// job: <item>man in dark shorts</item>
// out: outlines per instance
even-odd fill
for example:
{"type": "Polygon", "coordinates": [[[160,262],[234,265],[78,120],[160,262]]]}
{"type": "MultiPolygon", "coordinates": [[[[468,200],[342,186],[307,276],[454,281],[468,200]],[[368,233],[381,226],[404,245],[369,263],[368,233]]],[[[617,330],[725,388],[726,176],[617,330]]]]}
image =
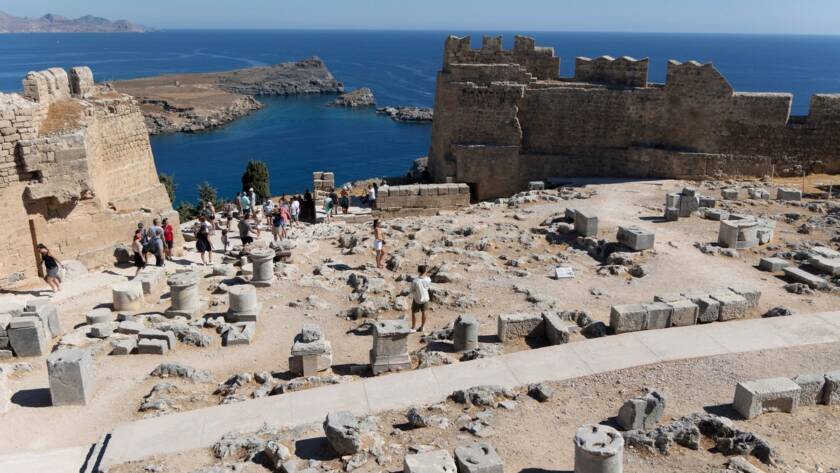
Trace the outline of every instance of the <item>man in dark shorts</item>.
{"type": "Polygon", "coordinates": [[[411,284],[412,304],[411,310],[412,322],[412,331],[416,331],[423,332],[426,321],[426,311],[427,313],[430,298],[429,291],[431,284],[431,279],[426,275],[427,269],[427,265],[420,265],[418,268],[418,275],[413,280],[411,284]],[[418,329],[415,330],[416,322],[416,314],[421,312],[421,323],[418,329]]]}

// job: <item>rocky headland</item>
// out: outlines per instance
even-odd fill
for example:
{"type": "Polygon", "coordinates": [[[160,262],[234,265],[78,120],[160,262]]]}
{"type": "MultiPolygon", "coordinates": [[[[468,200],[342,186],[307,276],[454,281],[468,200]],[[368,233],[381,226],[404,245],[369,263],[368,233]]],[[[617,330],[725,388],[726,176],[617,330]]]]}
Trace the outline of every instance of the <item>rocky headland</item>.
{"type": "Polygon", "coordinates": [[[143,26],[137,25],[126,20],[120,20],[112,21],[104,18],[88,15],[74,19],[54,14],[47,14],[38,18],[16,17],[0,11],[0,33],[87,33],[91,32],[100,33],[141,33],[155,30],[143,26]]]}
{"type": "Polygon", "coordinates": [[[168,75],[113,82],[113,87],[120,92],[134,96],[140,103],[150,134],[177,132],[198,132],[225,125],[262,107],[262,104],[253,96],[266,95],[282,96],[307,94],[340,93],[344,91],[343,83],[334,78],[321,58],[314,57],[300,61],[221,72],[181,74],[168,75]]]}
{"type": "Polygon", "coordinates": [[[343,94],[334,100],[330,105],[334,107],[363,108],[375,106],[376,103],[374,93],[368,88],[360,88],[351,92],[343,94]]]}
{"type": "Polygon", "coordinates": [[[388,116],[397,122],[416,123],[423,123],[432,122],[434,113],[432,108],[408,107],[385,107],[376,109],[376,112],[388,116]]]}

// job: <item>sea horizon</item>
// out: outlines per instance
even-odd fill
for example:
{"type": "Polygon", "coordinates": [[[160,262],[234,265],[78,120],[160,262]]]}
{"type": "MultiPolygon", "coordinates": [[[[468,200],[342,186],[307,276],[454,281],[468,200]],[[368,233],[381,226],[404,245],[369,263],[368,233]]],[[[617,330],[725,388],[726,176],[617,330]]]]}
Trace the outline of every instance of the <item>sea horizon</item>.
{"type": "MultiPolygon", "coordinates": [[[[482,30],[252,29],[177,29],[138,34],[112,33],[32,33],[8,35],[0,46],[0,90],[17,93],[27,72],[54,67],[90,66],[98,83],[175,73],[220,71],[273,64],[319,56],[348,91],[361,87],[372,88],[379,106],[434,106],[435,77],[441,67],[445,37],[471,35],[473,47],[480,47],[481,35],[502,35],[504,48],[511,48],[515,33],[535,37],[537,45],[554,47],[561,60],[560,76],[572,77],[575,57],[622,56],[650,59],[649,82],[664,83],[668,59],[712,62],[738,92],[790,92],[794,97],[791,115],[807,115],[811,94],[840,92],[840,36],[763,34],[697,33],[557,32],[482,30]]],[[[428,154],[432,126],[398,124],[369,110],[342,110],[325,107],[331,96],[289,98],[257,97],[267,107],[224,127],[199,134],[156,135],[151,138],[158,172],[175,175],[178,186],[176,201],[197,199],[197,185],[206,180],[227,198],[239,190],[241,173],[250,158],[268,162],[273,193],[300,192],[310,186],[312,171],[335,171],[337,184],[369,177],[404,175],[415,158],[428,154]]]]}

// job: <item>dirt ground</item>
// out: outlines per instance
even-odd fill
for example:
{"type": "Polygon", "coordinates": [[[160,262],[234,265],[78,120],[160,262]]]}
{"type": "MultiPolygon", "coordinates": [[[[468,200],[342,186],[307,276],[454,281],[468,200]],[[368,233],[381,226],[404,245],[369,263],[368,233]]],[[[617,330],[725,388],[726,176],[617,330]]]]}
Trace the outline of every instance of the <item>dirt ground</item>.
{"type": "MultiPolygon", "coordinates": [[[[803,406],[792,413],[766,413],[748,421],[741,419],[730,407],[736,382],[745,380],[830,370],[840,366],[840,344],[831,344],[666,363],[624,370],[552,384],[553,396],[548,402],[540,403],[525,395],[518,396],[515,409],[485,408],[490,414],[488,422],[493,432],[489,437],[480,439],[462,430],[457,418],[465,414],[473,419],[482,409],[460,405],[450,401],[433,407],[434,412],[447,417],[449,424],[446,428],[432,427],[408,429],[405,412],[388,412],[378,416],[379,431],[393,453],[388,463],[378,464],[372,459],[355,472],[401,471],[402,457],[410,448],[430,447],[448,449],[479,442],[488,442],[496,448],[508,472],[572,472],[574,464],[573,432],[584,423],[612,423],[623,401],[654,388],[665,394],[667,408],[660,424],[685,415],[703,411],[732,418],[739,429],[753,432],[770,443],[778,459],[777,465],[764,465],[754,457],[749,460],[765,472],[825,472],[840,465],[840,406],[803,406]]],[[[729,458],[714,451],[711,445],[704,444],[696,451],[677,446],[672,447],[667,456],[633,448],[625,448],[625,472],[721,472],[729,458]]],[[[341,470],[342,462],[331,451],[320,426],[308,426],[288,433],[286,444],[299,460],[317,460],[324,471],[341,470]]],[[[122,465],[111,473],[141,473],[154,466],[167,473],[186,473],[219,463],[209,448],[122,465]]],[[[257,463],[229,457],[224,463],[238,464],[242,472],[253,473],[271,471],[257,463]]]]}
{"type": "MultiPolygon", "coordinates": [[[[759,257],[789,250],[792,244],[822,244],[836,249],[837,227],[825,223],[825,202],[812,207],[768,201],[741,201],[727,205],[738,212],[775,218],[786,213],[802,214],[797,220],[778,218],[774,241],[764,247],[739,251],[736,257],[703,254],[693,244],[716,242],[719,223],[695,216],[668,223],[661,219],[664,195],[695,184],[700,194],[718,197],[725,183],[689,183],[678,181],[630,181],[577,188],[580,199],[537,199],[514,206],[484,203],[457,211],[442,211],[436,216],[399,218],[385,221],[386,249],[401,264],[393,270],[373,268],[371,224],[332,223],[301,227],[290,232],[294,246],[292,262],[277,267],[279,278],[273,287],[257,289],[263,308],[254,342],[250,346],[222,347],[220,337],[209,327],[201,330],[213,339],[209,347],[199,348],[180,344],[166,355],[107,356],[110,344],[70,337],[65,341],[96,347],[97,388],[91,402],[85,407],[50,407],[46,367],[43,359],[26,359],[33,369],[11,376],[12,409],[3,416],[0,432],[0,454],[90,444],[119,422],[220,403],[223,397],[213,394],[218,384],[238,373],[272,372],[279,383],[289,379],[288,356],[294,337],[304,324],[318,324],[332,345],[333,370],[339,382],[365,375],[371,338],[355,333],[364,320],[349,320],[346,311],[362,305],[346,280],[352,273],[384,278],[385,294],[362,294],[380,305],[371,317],[386,319],[406,316],[407,275],[414,274],[417,264],[446,265],[449,282],[433,284],[447,295],[434,304],[426,331],[442,328],[462,312],[476,316],[481,323],[481,341],[489,348],[496,347],[496,319],[501,313],[553,310],[586,310],[596,320],[607,322],[611,305],[648,302],[661,293],[707,291],[745,283],[762,289],[761,304],[748,315],[753,318],[780,304],[799,314],[839,309],[837,292],[792,295],[783,288],[787,281],[756,269],[759,257]],[[565,236],[554,244],[536,230],[544,220],[562,214],[566,207],[585,208],[599,217],[599,238],[614,241],[618,225],[634,224],[656,232],[656,247],[637,256],[645,277],[605,273],[603,263],[572,247],[573,237],[565,236]],[[163,412],[138,412],[143,399],[160,379],[147,376],[159,363],[175,361],[212,372],[212,383],[176,383],[183,391],[176,404],[163,412]],[[573,279],[555,280],[549,276],[557,265],[570,266],[576,271],[573,279]],[[358,236],[354,250],[339,248],[339,239],[358,236]],[[798,232],[804,222],[812,222],[809,235],[798,232]]],[[[545,421],[536,406],[525,402],[513,413],[495,412],[494,420],[510,415],[510,434],[532,436],[533,442],[505,442],[505,433],[494,442],[510,465],[519,469],[553,465],[550,470],[572,466],[555,445],[569,445],[573,428],[585,422],[605,420],[639,384],[634,373],[603,376],[563,385],[551,405],[558,420],[545,421]],[[589,411],[576,409],[575,403],[591,403],[589,411]],[[614,393],[608,400],[595,392],[614,393]],[[516,452],[537,444],[532,452],[516,452]]],[[[749,355],[754,365],[736,372],[741,359],[703,361],[706,371],[692,372],[695,362],[676,363],[687,372],[649,385],[669,390],[672,415],[692,413],[712,404],[730,402],[735,380],[809,372],[824,368],[838,369],[837,346],[789,357],[774,353],[749,355]]],[[[810,408],[792,416],[769,415],[750,423],[757,430],[770,418],[793,431],[772,444],[786,450],[790,439],[808,436],[814,422],[840,418],[835,408],[810,408]]],[[[61,312],[63,327],[84,332],[84,313],[95,306],[111,304],[108,287],[68,299],[61,312]]],[[[717,464],[707,453],[687,452],[664,459],[647,460],[645,455],[630,456],[630,462],[655,461],[655,469],[637,471],[708,471],[677,468],[681,461],[717,464]]],[[[838,460],[820,446],[832,444],[824,440],[806,450],[781,457],[825,465],[838,460]]],[[[214,315],[226,312],[227,295],[208,291],[220,281],[207,275],[202,281],[202,295],[214,315]]],[[[166,264],[169,272],[198,261],[190,243],[187,257],[166,264]]],[[[532,348],[522,342],[500,346],[502,353],[532,348]]],[[[420,334],[410,336],[410,350],[424,349],[420,334]]],[[[658,380],[656,368],[643,368],[641,379],[658,380]]],[[[150,305],[145,312],[160,312],[169,305],[166,296],[158,305],[150,305]]],[[[236,393],[246,399],[257,385],[252,384],[236,393]]],[[[132,274],[130,269],[105,268],[111,273],[132,274]]],[[[442,356],[457,363],[457,355],[443,352],[442,356]]],[[[579,335],[572,342],[586,343],[579,335]]],[[[264,230],[261,239],[271,238],[264,230]]]]}

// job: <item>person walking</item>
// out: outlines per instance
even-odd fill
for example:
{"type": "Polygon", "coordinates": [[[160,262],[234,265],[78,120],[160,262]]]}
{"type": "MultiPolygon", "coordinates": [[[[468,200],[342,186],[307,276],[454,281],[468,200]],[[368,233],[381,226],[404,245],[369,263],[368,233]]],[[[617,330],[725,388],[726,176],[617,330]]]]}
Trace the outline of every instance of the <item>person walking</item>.
{"type": "Polygon", "coordinates": [[[282,209],[282,205],[281,207],[277,208],[270,217],[272,222],[272,231],[273,239],[276,243],[280,238],[281,232],[283,225],[283,221],[281,213],[282,209]]]}
{"type": "Polygon", "coordinates": [[[376,268],[383,269],[384,247],[385,243],[379,219],[375,219],[373,222],[374,246],[376,257],[376,268]]]}
{"type": "Polygon", "coordinates": [[[332,212],[335,216],[338,212],[338,195],[333,187],[332,189],[331,187],[329,194],[329,198],[331,199],[332,205],[332,212]]]}
{"type": "Polygon", "coordinates": [[[146,265],[146,260],[144,256],[144,250],[142,240],[142,230],[138,228],[135,232],[133,237],[132,248],[134,255],[134,265],[136,268],[135,277],[146,265]]]}
{"type": "Polygon", "coordinates": [[[55,293],[60,292],[60,271],[64,268],[62,263],[52,255],[49,249],[43,244],[38,244],[38,249],[45,271],[44,279],[53,291],[55,293]]]}
{"type": "Polygon", "coordinates": [[[428,309],[430,298],[429,290],[431,286],[431,279],[426,275],[427,269],[427,265],[421,265],[417,267],[418,275],[412,280],[411,287],[412,300],[411,311],[412,324],[411,329],[415,331],[423,332],[426,321],[426,313],[428,309]],[[417,313],[421,313],[421,320],[419,328],[415,329],[416,323],[416,317],[417,313]]]}
{"type": "Polygon", "coordinates": [[[273,219],[273,215],[275,210],[274,202],[270,199],[266,199],[263,205],[263,215],[265,219],[266,225],[267,227],[271,228],[273,219]]]}
{"type": "Polygon", "coordinates": [[[239,216],[241,218],[243,210],[241,205],[242,193],[241,192],[237,192],[235,198],[235,204],[237,208],[239,216]]]}
{"type": "Polygon", "coordinates": [[[251,217],[251,207],[252,203],[248,196],[244,192],[240,197],[239,202],[240,200],[240,204],[241,212],[240,219],[247,219],[251,217]]]}
{"type": "Polygon", "coordinates": [[[316,217],[314,214],[314,205],[313,197],[309,189],[306,189],[303,200],[303,211],[304,213],[303,218],[313,223],[316,217]]]}
{"type": "Polygon", "coordinates": [[[238,223],[238,228],[240,239],[243,245],[248,244],[255,240],[250,236],[250,233],[254,233],[259,238],[259,232],[252,227],[248,219],[240,219],[238,223]]]}
{"type": "Polygon", "coordinates": [[[340,197],[339,202],[343,214],[348,214],[350,204],[350,200],[349,193],[347,188],[342,188],[340,197]]]}
{"type": "Polygon", "coordinates": [[[152,251],[155,257],[155,262],[156,266],[164,266],[164,231],[160,224],[159,219],[155,218],[150,229],[151,245],[152,251]]]}
{"type": "Polygon", "coordinates": [[[290,206],[291,226],[295,226],[299,223],[300,211],[300,197],[295,195],[292,199],[290,206]]]}
{"type": "Polygon", "coordinates": [[[174,247],[174,229],[172,225],[168,222],[168,218],[164,218],[162,221],[162,225],[164,238],[165,253],[166,259],[172,261],[172,251],[174,247]]]}
{"type": "Polygon", "coordinates": [[[196,233],[196,249],[200,254],[203,265],[212,264],[212,245],[209,239],[211,228],[211,226],[203,214],[199,218],[198,227],[196,233]],[[205,260],[205,253],[209,254],[206,262],[205,260]]]}
{"type": "Polygon", "coordinates": [[[368,188],[368,202],[369,204],[371,209],[375,209],[376,207],[376,202],[377,194],[376,189],[374,186],[374,184],[370,184],[368,188]]]}
{"type": "Polygon", "coordinates": [[[333,208],[333,199],[328,195],[325,196],[323,206],[324,216],[323,223],[330,223],[331,219],[331,216],[333,208]]]}
{"type": "Polygon", "coordinates": [[[223,205],[222,210],[222,217],[225,221],[225,229],[230,230],[231,221],[233,217],[233,204],[228,200],[226,200],[223,205]]]}
{"type": "Polygon", "coordinates": [[[257,204],[258,206],[257,196],[255,192],[253,187],[251,187],[248,194],[250,201],[252,212],[255,214],[253,215],[256,219],[257,208],[258,210],[257,204]]]}

